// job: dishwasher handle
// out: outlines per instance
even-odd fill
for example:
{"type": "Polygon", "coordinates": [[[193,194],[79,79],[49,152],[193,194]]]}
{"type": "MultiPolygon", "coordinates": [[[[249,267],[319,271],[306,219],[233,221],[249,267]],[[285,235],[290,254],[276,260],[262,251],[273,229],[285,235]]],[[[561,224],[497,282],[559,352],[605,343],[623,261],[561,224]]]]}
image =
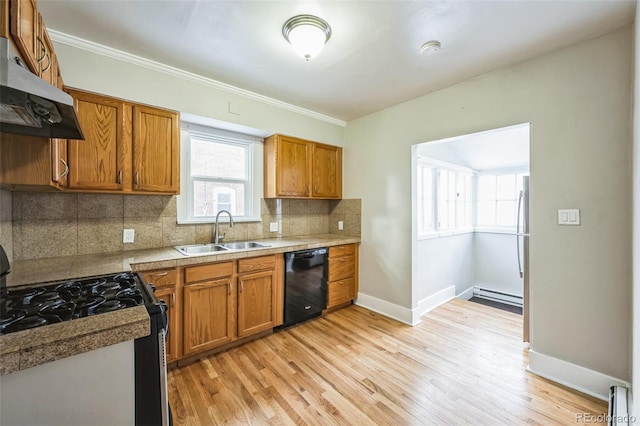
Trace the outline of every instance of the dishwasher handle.
{"type": "Polygon", "coordinates": [[[293,259],[309,259],[320,255],[324,255],[328,252],[326,248],[325,248],[320,249],[308,250],[286,253],[293,259]]]}

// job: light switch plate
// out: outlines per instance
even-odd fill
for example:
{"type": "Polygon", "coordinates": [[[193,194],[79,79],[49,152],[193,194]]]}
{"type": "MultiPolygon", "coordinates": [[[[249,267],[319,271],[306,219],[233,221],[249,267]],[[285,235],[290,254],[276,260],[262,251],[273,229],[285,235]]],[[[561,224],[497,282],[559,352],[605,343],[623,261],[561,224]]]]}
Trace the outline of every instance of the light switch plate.
{"type": "Polygon", "coordinates": [[[558,225],[580,225],[580,209],[558,209],[558,225]]]}
{"type": "Polygon", "coordinates": [[[135,238],[134,229],[124,229],[123,236],[123,243],[133,243],[135,238]]]}
{"type": "Polygon", "coordinates": [[[338,230],[343,230],[344,228],[344,226],[343,221],[339,220],[341,221],[338,221],[338,230]]]}
{"type": "Polygon", "coordinates": [[[278,230],[278,222],[272,222],[274,223],[270,223],[270,232],[277,232],[278,230]]]}

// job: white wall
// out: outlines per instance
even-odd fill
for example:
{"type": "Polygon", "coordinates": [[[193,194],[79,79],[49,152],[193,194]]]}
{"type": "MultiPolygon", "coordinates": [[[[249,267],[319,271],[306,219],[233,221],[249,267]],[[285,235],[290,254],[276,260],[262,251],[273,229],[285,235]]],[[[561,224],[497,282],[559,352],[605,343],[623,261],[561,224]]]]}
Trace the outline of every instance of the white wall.
{"type": "Polygon", "coordinates": [[[362,229],[360,293],[399,306],[410,312],[418,302],[411,289],[411,146],[418,143],[526,122],[531,122],[531,345],[536,352],[625,380],[630,380],[631,268],[631,159],[631,130],[630,126],[632,29],[628,27],[604,36],[417,98],[348,123],[345,138],[345,198],[362,198],[362,229]],[[558,208],[581,208],[582,226],[560,228],[556,222],[558,208]]]}
{"type": "Polygon", "coordinates": [[[455,295],[473,286],[474,275],[473,233],[467,233],[458,235],[439,238],[427,239],[418,242],[415,259],[418,259],[416,273],[418,278],[416,280],[415,297],[418,302],[450,286],[455,286],[455,295]]]}
{"type": "MultiPolygon", "coordinates": [[[[516,236],[512,234],[506,234],[475,232],[473,242],[474,268],[474,285],[484,288],[518,296],[523,296],[524,281],[519,276],[516,242],[516,236]]],[[[459,293],[458,288],[455,293],[459,293]]]]}
{"type": "Polygon", "coordinates": [[[136,64],[126,62],[56,41],[55,48],[65,85],[129,100],[167,108],[242,125],[275,133],[281,133],[343,147],[344,141],[344,127],[324,121],[237,94],[226,91],[209,84],[186,78],[181,78],[136,64]],[[239,115],[229,113],[229,101],[241,110],[239,115]]]}
{"type": "MultiPolygon", "coordinates": [[[[635,24],[634,28],[635,40],[635,51],[634,60],[635,64],[633,124],[633,311],[632,334],[633,348],[631,362],[631,366],[633,374],[632,381],[632,393],[640,396],[640,24],[640,5],[636,4],[635,24]]],[[[632,405],[633,415],[640,418],[640,397],[635,397],[636,402],[632,405]]]]}

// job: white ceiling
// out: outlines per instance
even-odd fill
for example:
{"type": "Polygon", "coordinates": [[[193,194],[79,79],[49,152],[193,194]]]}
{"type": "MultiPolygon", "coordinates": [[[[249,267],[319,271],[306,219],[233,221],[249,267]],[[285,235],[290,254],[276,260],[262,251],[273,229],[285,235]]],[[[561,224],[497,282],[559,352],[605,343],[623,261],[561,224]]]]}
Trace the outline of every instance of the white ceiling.
{"type": "Polygon", "coordinates": [[[121,1],[91,0],[38,0],[38,6],[49,29],[168,65],[344,121],[351,120],[473,77],[607,32],[632,22],[636,0],[533,0],[345,1],[311,1],[125,0],[121,1]],[[316,14],[332,26],[332,36],[320,55],[307,63],[296,55],[281,34],[282,24],[293,15],[316,14]],[[442,44],[442,50],[434,55],[419,55],[421,43],[437,38],[442,44]]]}
{"type": "Polygon", "coordinates": [[[416,153],[422,156],[466,167],[476,171],[486,171],[517,168],[529,169],[529,159],[530,127],[528,123],[517,125],[445,139],[445,140],[429,142],[418,145],[416,153]]]}

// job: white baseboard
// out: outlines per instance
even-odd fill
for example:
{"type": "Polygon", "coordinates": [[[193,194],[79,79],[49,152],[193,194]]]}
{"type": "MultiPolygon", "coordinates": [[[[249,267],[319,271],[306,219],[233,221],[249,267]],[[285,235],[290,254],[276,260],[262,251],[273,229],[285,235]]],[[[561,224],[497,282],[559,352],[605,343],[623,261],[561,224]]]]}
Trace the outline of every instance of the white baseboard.
{"type": "Polygon", "coordinates": [[[527,371],[602,400],[608,401],[609,395],[609,388],[614,385],[629,387],[629,383],[611,376],[556,358],[531,350],[529,352],[529,364],[527,371]]]}
{"type": "Polygon", "coordinates": [[[353,302],[357,305],[404,323],[410,325],[414,325],[412,322],[412,311],[409,309],[393,303],[371,296],[362,293],[358,293],[357,299],[353,302]]]}
{"type": "Polygon", "coordinates": [[[392,318],[409,325],[414,326],[421,322],[420,317],[431,310],[452,299],[455,298],[455,286],[450,286],[420,301],[417,307],[411,310],[401,306],[359,292],[357,299],[353,302],[357,305],[386,316],[392,318]]]}
{"type": "Polygon", "coordinates": [[[458,298],[462,299],[467,300],[471,299],[474,295],[475,286],[472,286],[457,295],[455,296],[458,298]]]}
{"type": "Polygon", "coordinates": [[[417,307],[412,310],[412,324],[415,325],[421,322],[420,317],[433,309],[450,300],[455,298],[455,286],[451,286],[439,291],[432,295],[419,301],[417,307]]]}

